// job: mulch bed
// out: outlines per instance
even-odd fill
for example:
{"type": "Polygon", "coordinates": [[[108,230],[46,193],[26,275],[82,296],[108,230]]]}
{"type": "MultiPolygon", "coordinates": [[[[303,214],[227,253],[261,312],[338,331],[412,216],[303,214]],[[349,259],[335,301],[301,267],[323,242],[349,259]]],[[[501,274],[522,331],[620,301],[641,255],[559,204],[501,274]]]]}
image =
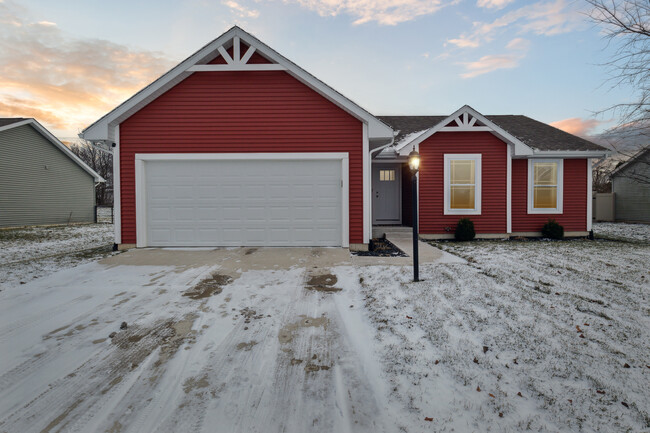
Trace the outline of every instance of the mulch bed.
{"type": "Polygon", "coordinates": [[[352,252],[353,255],[360,256],[390,257],[407,257],[409,256],[385,238],[375,238],[370,240],[369,245],[369,251],[356,251],[352,252]]]}

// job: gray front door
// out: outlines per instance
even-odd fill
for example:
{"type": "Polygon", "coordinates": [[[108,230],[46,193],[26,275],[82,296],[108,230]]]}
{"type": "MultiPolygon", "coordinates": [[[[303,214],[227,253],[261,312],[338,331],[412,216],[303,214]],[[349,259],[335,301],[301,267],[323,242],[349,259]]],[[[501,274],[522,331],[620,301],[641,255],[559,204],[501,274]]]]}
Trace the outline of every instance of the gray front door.
{"type": "Polygon", "coordinates": [[[401,164],[373,163],[372,174],[372,194],[373,224],[401,224],[401,164]]]}

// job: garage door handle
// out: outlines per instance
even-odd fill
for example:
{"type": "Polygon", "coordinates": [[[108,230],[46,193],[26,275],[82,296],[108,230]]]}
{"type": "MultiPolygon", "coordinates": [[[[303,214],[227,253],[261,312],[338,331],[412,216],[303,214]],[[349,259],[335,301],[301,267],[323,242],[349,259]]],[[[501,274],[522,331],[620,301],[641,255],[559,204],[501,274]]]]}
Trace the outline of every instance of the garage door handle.
{"type": "Polygon", "coordinates": [[[380,197],[379,196],[379,192],[376,192],[376,198],[380,197]]]}

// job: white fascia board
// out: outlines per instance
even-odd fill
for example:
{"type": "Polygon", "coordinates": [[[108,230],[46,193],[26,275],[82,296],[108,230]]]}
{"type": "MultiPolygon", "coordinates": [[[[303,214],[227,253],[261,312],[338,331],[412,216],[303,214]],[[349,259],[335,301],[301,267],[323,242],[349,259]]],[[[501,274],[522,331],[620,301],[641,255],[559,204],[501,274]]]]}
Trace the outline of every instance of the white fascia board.
{"type": "Polygon", "coordinates": [[[92,176],[96,182],[105,182],[105,179],[97,173],[72,152],[68,147],[59,140],[37,121],[34,118],[30,118],[23,121],[10,124],[0,128],[0,132],[25,125],[29,125],[33,127],[45,138],[58,148],[84,170],[92,176]]]}
{"type": "Polygon", "coordinates": [[[192,67],[203,64],[210,58],[214,57],[214,53],[227,42],[237,37],[267,58],[286,68],[286,72],[363,122],[368,125],[368,134],[370,139],[392,139],[393,135],[392,129],[368,112],[272,49],[250,34],[235,26],[225,33],[205,46],[113,110],[82,131],[80,137],[90,141],[112,140],[113,127],[120,123],[150,102],[193,73],[192,67]]]}
{"type": "Polygon", "coordinates": [[[611,155],[611,151],[535,151],[533,155],[528,156],[528,158],[551,158],[572,159],[595,158],[599,158],[606,157],[611,155]]]}
{"type": "Polygon", "coordinates": [[[402,143],[396,148],[401,155],[406,155],[409,146],[417,146],[419,149],[419,144],[437,132],[444,130],[446,125],[461,115],[466,113],[470,114],[488,128],[478,127],[474,129],[459,129],[455,128],[454,130],[459,132],[468,131],[489,131],[499,138],[514,146],[514,155],[521,156],[533,155],[533,149],[491,121],[474,109],[468,105],[464,106],[413,140],[406,143],[402,143]]]}

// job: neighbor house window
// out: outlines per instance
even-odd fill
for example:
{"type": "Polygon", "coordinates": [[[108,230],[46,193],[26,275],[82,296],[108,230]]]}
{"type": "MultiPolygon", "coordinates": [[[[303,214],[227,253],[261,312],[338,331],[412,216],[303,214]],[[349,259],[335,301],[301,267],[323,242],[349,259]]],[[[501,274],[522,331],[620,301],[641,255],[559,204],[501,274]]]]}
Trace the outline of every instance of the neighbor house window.
{"type": "Polygon", "coordinates": [[[528,213],[562,213],[563,173],[563,160],[546,160],[529,159],[528,164],[528,213]]]}
{"type": "Polygon", "coordinates": [[[395,181],[395,170],[393,169],[381,169],[379,172],[380,179],[378,180],[383,181],[395,181]]]}
{"type": "Polygon", "coordinates": [[[477,215],[481,213],[481,154],[446,154],[444,157],[444,190],[445,214],[452,215],[472,214],[477,215]]]}

